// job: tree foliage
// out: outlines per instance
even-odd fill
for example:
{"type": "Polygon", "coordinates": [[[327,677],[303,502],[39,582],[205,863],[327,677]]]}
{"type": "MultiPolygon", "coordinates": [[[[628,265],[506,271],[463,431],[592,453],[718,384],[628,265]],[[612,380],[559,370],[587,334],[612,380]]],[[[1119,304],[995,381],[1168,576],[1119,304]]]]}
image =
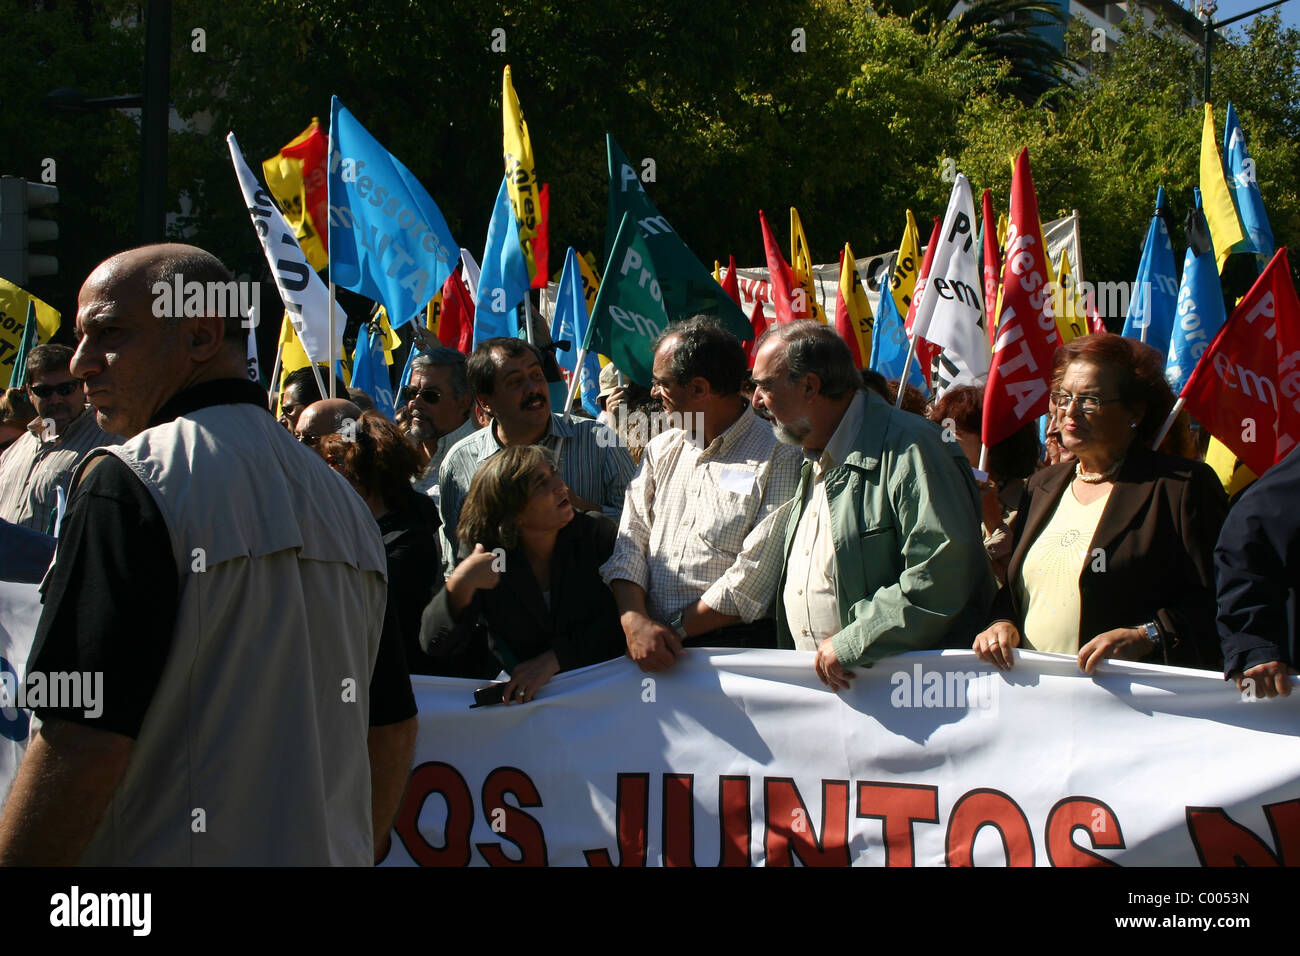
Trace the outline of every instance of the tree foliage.
{"type": "MultiPolygon", "coordinates": [[[[619,5],[451,0],[429,5],[395,0],[191,0],[173,13],[168,188],[174,235],[218,252],[236,272],[266,278],[265,266],[230,166],[223,136],[233,129],[254,169],[317,116],[326,124],[332,92],[427,185],[460,243],[479,254],[501,172],[501,68],[509,62],[532,137],[539,180],[552,184],[552,249],[602,250],[607,179],[603,135],[611,131],[632,160],[655,159],[656,180],[645,185],[658,206],[703,260],[763,261],[756,211],[764,207],[782,239],[786,207],[799,206],[815,259],[832,262],[846,239],[861,254],[895,248],[909,207],[923,220],[943,212],[949,191],[944,160],[950,160],[1005,211],[1012,157],[1029,145],[1044,219],[1080,209],[1088,279],[1132,279],[1157,184],[1167,186],[1180,221],[1195,184],[1200,126],[1200,71],[1196,46],[1133,22],[1109,53],[1092,53],[1085,34],[1072,34],[1070,53],[1092,72],[1027,104],[1012,51],[985,16],[1002,8],[989,0],[964,19],[939,16],[940,1],[816,0],[799,7],[771,0],[732,6],[685,0],[627,0],[619,5]],[[505,53],[491,49],[497,29],[504,31],[505,53]],[[204,50],[193,49],[195,29],[204,30],[204,50]]],[[[38,180],[43,157],[58,159],[61,274],[31,285],[68,314],[81,281],[96,261],[135,242],[139,122],[130,112],[49,113],[45,93],[76,86],[92,97],[140,91],[144,35],[138,3],[68,4],[0,0],[0,13],[23,40],[0,68],[4,172],[38,180]]],[[[1279,246],[1300,234],[1300,36],[1264,16],[1233,43],[1216,46],[1213,82],[1220,118],[1230,98],[1241,116],[1279,246]]]]}

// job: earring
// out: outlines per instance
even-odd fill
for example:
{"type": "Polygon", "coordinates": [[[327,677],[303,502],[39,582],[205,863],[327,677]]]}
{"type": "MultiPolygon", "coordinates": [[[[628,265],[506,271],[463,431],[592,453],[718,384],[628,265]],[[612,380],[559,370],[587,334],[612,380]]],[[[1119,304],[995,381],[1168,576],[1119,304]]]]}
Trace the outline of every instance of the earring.
{"type": "Polygon", "coordinates": [[[1138,423],[1134,422],[1130,424],[1130,429],[1136,429],[1136,424],[1138,423]]]}

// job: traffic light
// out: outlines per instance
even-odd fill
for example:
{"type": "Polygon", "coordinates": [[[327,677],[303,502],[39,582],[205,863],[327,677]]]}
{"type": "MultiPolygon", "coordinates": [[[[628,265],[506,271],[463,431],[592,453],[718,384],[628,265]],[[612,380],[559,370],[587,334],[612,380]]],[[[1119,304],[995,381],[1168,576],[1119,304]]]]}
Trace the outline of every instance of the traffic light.
{"type": "Polygon", "coordinates": [[[58,188],[53,185],[33,183],[17,177],[4,176],[0,178],[0,276],[21,287],[32,277],[57,274],[58,260],[53,255],[28,254],[29,243],[48,242],[58,238],[58,224],[54,221],[40,216],[32,217],[29,212],[43,206],[52,206],[58,202],[58,188]]]}

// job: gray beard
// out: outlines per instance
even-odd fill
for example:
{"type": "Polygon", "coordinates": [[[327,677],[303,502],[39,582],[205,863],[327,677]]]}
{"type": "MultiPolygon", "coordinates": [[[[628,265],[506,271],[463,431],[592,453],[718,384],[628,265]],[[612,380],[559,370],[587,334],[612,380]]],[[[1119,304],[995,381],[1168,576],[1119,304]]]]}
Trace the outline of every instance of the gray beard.
{"type": "Polygon", "coordinates": [[[410,426],[408,436],[415,441],[422,442],[433,441],[440,437],[431,423],[427,425],[413,421],[410,426]]]}
{"type": "Polygon", "coordinates": [[[812,429],[811,422],[806,418],[801,418],[786,424],[774,420],[773,425],[774,433],[778,440],[784,443],[802,447],[802,442],[812,429]]]}

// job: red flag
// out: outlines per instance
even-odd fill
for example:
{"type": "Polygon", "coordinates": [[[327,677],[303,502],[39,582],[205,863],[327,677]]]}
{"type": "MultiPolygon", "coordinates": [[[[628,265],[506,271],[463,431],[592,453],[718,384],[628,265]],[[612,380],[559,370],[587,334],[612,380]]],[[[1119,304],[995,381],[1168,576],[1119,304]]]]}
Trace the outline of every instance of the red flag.
{"type": "Polygon", "coordinates": [[[729,261],[727,273],[722,282],[722,288],[735,302],[739,306],[741,303],[736,262],[734,256],[729,256],[729,261]]]}
{"type": "Polygon", "coordinates": [[[328,253],[327,173],[326,164],[327,142],[317,120],[315,116],[306,134],[297,141],[282,148],[279,153],[287,157],[298,159],[302,162],[302,173],[307,209],[322,245],[328,253]]]}
{"type": "Polygon", "coordinates": [[[531,284],[531,289],[543,289],[547,286],[549,275],[548,267],[549,259],[549,184],[542,184],[538,194],[538,203],[539,209],[538,232],[531,242],[536,271],[531,284]]]}
{"type": "Polygon", "coordinates": [[[1286,456],[1300,438],[1300,306],[1292,280],[1286,247],[1279,249],[1198,361],[1181,394],[1188,411],[1258,476],[1286,456]]]}
{"type": "MultiPolygon", "coordinates": [[[[925,289],[934,254],[939,242],[941,226],[939,218],[934,216],[932,233],[924,254],[923,260],[911,298],[905,321],[905,330],[911,335],[917,308],[925,289]]],[[[921,338],[916,339],[915,356],[927,385],[931,386],[931,375],[933,360],[943,349],[921,338]]]]}
{"type": "Polygon", "coordinates": [[[782,256],[780,249],[772,233],[762,210],[759,213],[769,275],[769,287],[778,325],[788,323],[798,318],[807,318],[807,309],[801,314],[796,314],[792,307],[792,295],[793,280],[790,268],[782,256]]]}
{"type": "Polygon", "coordinates": [[[742,345],[748,361],[748,368],[752,369],[754,365],[754,347],[757,341],[768,328],[768,323],[766,318],[762,300],[756,298],[750,317],[751,326],[753,330],[753,338],[742,345]]]}
{"type": "MultiPolygon", "coordinates": [[[[441,313],[438,326],[438,339],[443,345],[457,350],[467,355],[472,352],[474,306],[457,270],[452,272],[442,288],[441,313]]],[[[546,274],[539,269],[539,274],[546,274]]]]}
{"type": "Polygon", "coordinates": [[[982,437],[986,447],[995,445],[1047,410],[1053,355],[1061,340],[1051,308],[1048,267],[1040,239],[1039,215],[1027,150],[1023,149],[1016,161],[1012,180],[1010,210],[1002,280],[1003,292],[991,367],[983,409],[982,437]]]}
{"type": "Polygon", "coordinates": [[[1090,334],[1107,332],[1104,322],[1095,306],[1095,290],[1089,286],[1084,297],[1084,308],[1090,334]]]}
{"type": "Polygon", "coordinates": [[[982,199],[983,257],[983,281],[987,320],[987,329],[991,346],[995,340],[996,330],[993,319],[996,315],[997,297],[1001,268],[1001,256],[997,239],[997,222],[991,198],[991,190],[985,188],[982,199]]]}

